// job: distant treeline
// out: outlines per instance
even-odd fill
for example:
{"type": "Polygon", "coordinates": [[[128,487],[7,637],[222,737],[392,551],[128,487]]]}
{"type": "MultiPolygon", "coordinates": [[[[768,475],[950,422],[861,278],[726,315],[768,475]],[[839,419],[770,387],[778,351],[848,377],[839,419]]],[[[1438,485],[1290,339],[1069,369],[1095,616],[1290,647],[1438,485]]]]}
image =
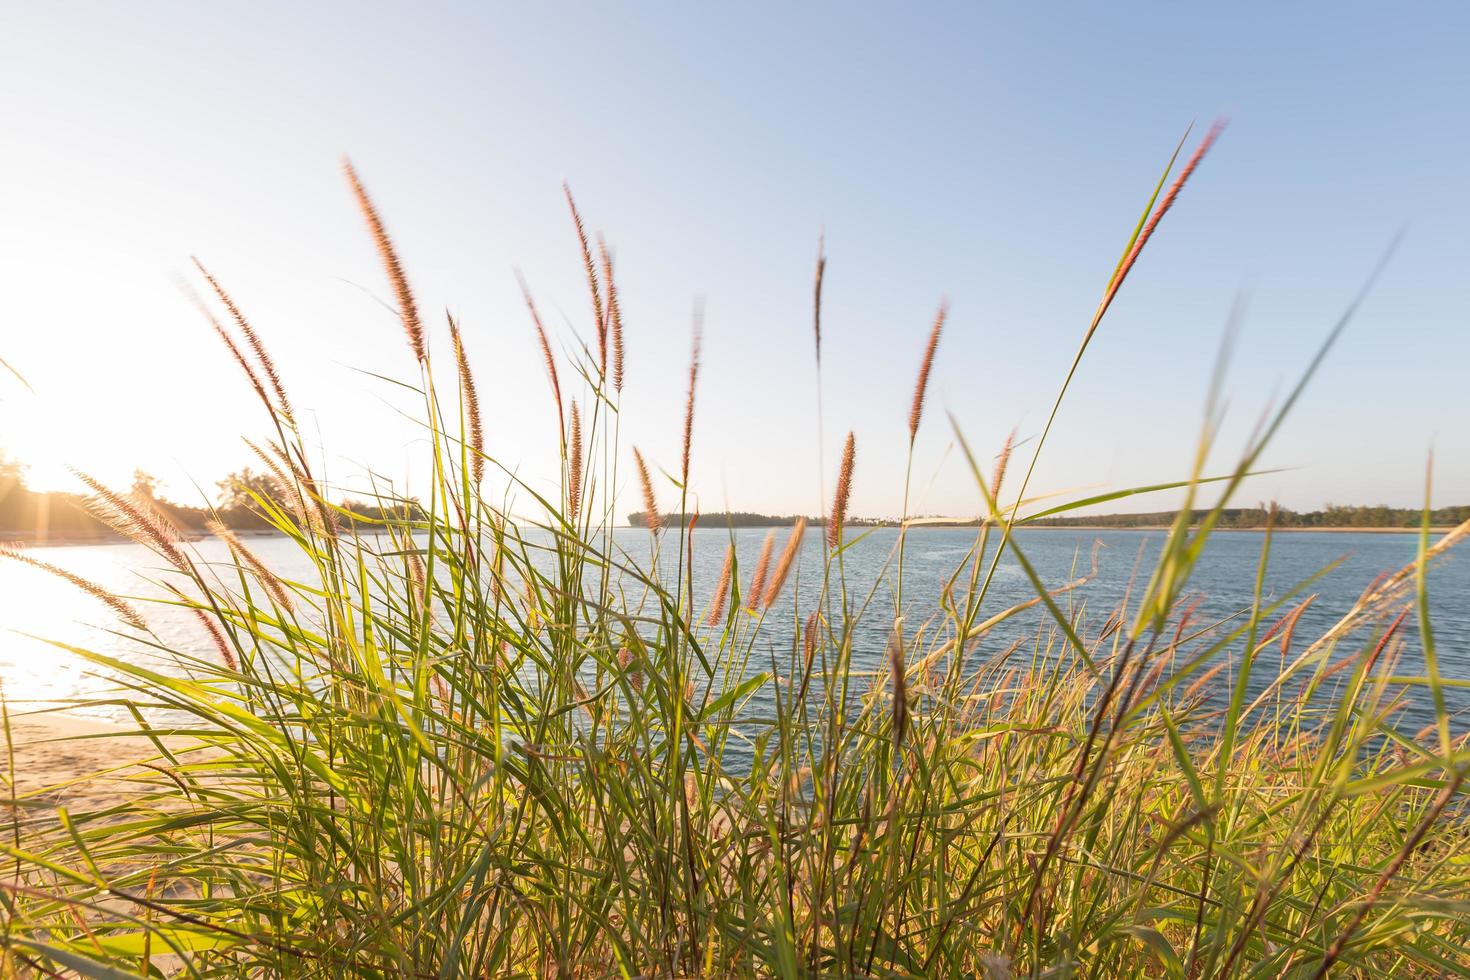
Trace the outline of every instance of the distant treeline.
{"type": "MultiPolygon", "coordinates": [[[[1422,522],[1424,514],[1421,509],[1380,506],[1342,506],[1329,504],[1320,511],[1298,512],[1280,507],[1275,514],[1274,525],[1283,528],[1417,528],[1422,522]]],[[[1135,527],[1168,527],[1177,519],[1177,511],[1139,514],[1120,514],[1097,516],[1044,518],[1031,523],[1037,526],[1135,527]]],[[[1226,528],[1258,528],[1266,526],[1271,520],[1267,507],[1224,509],[1218,526],[1226,528]]],[[[1457,525],[1470,518],[1470,504],[1436,509],[1430,512],[1430,523],[1435,526],[1457,525]]]]}
{"type": "MultiPolygon", "coordinates": [[[[29,541],[60,540],[108,540],[120,537],[115,531],[92,515],[83,494],[33,491],[26,485],[22,466],[0,458],[0,541],[17,539],[29,541]]],[[[126,495],[155,509],[187,535],[203,535],[210,518],[218,519],[226,526],[236,531],[271,530],[253,494],[274,501],[279,493],[271,477],[244,469],[219,482],[220,491],[215,509],[186,506],[159,497],[156,480],[141,471],[135,472],[133,483],[126,495]]],[[[391,512],[368,502],[344,500],[339,506],[353,516],[339,514],[341,523],[352,523],[354,516],[365,522],[387,519],[421,518],[421,509],[408,516],[401,507],[391,512]]]]}
{"type": "MultiPolygon", "coordinates": [[[[1282,528],[1417,528],[1422,523],[1423,513],[1420,509],[1379,506],[1344,506],[1330,504],[1319,511],[1299,512],[1283,508],[1277,509],[1274,524],[1282,528]]],[[[1177,518],[1177,511],[1073,517],[1051,517],[1030,522],[1033,527],[1094,527],[1147,528],[1170,527],[1177,518]]],[[[746,512],[717,512],[697,515],[699,527],[785,527],[793,524],[798,515],[769,515],[746,512]]],[[[1269,513],[1265,506],[1250,508],[1234,508],[1223,511],[1218,526],[1224,528],[1262,528],[1268,523],[1269,513]]],[[[1470,519],[1470,505],[1438,508],[1429,513],[1432,526],[1453,526],[1470,519]]],[[[898,522],[884,519],[847,518],[848,526],[895,526],[898,522]]],[[[978,522],[972,519],[917,519],[937,526],[975,526],[978,522]]],[[[670,514],[661,516],[665,526],[686,526],[694,515],[670,514]]],[[[629,523],[635,527],[646,527],[647,521],[644,511],[628,515],[629,523]]],[[[825,521],[818,517],[807,517],[808,524],[821,525],[825,521]]]]}

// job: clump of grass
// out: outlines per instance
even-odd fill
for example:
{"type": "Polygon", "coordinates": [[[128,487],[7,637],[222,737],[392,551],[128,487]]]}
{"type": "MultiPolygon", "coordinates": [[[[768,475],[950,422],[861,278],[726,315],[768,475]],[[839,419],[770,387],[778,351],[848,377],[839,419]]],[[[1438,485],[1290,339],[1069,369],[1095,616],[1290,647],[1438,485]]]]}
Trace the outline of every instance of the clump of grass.
{"type": "MultiPolygon", "coordinates": [[[[605,493],[622,452],[607,390],[622,391],[623,346],[610,257],[598,237],[598,264],[572,204],[599,344],[578,361],[567,433],[556,356],[526,292],[553,395],[566,485],[517,518],[481,490],[485,446],[459,326],[451,323],[461,423],[445,418],[403,267],[351,169],[350,183],[382,253],[421,377],[433,479],[421,510],[387,494],[383,519],[350,519],[327,503],[283,396],[232,348],[263,401],[274,439],[255,443],[279,486],[258,508],[300,551],[310,579],[283,582],[235,540],[232,566],[209,568],[135,503],[92,481],[101,507],[168,562],[163,584],[203,623],[217,651],[206,658],[146,639],[177,662],[169,673],[83,649],[76,654],[121,680],[123,702],[158,747],[115,804],[80,813],[54,809],[38,794],[15,799],[3,835],[3,970],[19,974],[249,976],[723,975],[1176,976],[1450,975],[1465,972],[1470,886],[1463,787],[1470,750],[1448,719],[1432,629],[1418,629],[1427,676],[1404,674],[1406,614],[1428,615],[1426,570],[1470,525],[1432,543],[1424,531],[1418,561],[1381,579],[1338,624],[1309,637],[1302,617],[1313,579],[1217,622],[1202,622],[1187,589],[1204,541],[1296,397],[1289,398],[1224,476],[1179,480],[1200,523],[1171,529],[1155,569],[1111,609],[1088,610],[1085,573],[1064,584],[1043,581],[1014,531],[1035,518],[1158,487],[1114,491],[1043,508],[1026,498],[1029,470],[1008,506],[999,499],[1012,441],[987,469],[956,427],[984,520],[938,601],[897,603],[883,660],[866,670],[853,656],[876,586],[851,580],[840,556],[855,442],[849,438],[820,564],[790,597],[789,633],[768,623],[800,563],[804,524],[765,538],[742,600],[732,545],[713,594],[695,595],[683,530],[676,566],[634,557],[617,546],[605,493]],[[1003,558],[1032,582],[1035,598],[998,608],[990,585],[1003,558]],[[1437,710],[1429,731],[1404,729],[1405,702],[1425,689],[1437,710]],[[154,726],[154,708],[188,721],[154,726]]],[[[1156,207],[1162,178],[1112,278],[1083,347],[1203,150],[1156,207]]],[[[944,313],[931,329],[910,420],[911,452],[944,313]]],[[[632,451],[650,528],[661,527],[651,472],[632,451]]],[[[690,371],[680,492],[686,495],[697,353],[690,371]]],[[[818,259],[814,330],[819,335],[824,256],[818,259]]]]}

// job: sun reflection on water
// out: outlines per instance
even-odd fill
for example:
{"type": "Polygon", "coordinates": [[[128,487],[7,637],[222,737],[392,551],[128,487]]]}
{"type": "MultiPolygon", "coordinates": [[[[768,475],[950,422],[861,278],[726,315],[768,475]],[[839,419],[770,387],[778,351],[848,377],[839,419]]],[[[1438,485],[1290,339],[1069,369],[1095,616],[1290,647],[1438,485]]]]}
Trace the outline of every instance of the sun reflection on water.
{"type": "MultiPolygon", "coordinates": [[[[142,642],[145,635],[122,624],[104,604],[61,578],[16,561],[0,561],[0,684],[13,712],[65,704],[82,714],[117,720],[124,712],[110,705],[88,704],[118,691],[106,672],[63,647],[70,646],[141,663],[156,657],[142,642]]],[[[127,543],[30,549],[29,553],[87,579],[124,598],[134,598],[153,632],[165,646],[189,650],[200,648],[199,627],[185,610],[148,601],[168,596],[165,590],[149,578],[151,571],[159,562],[142,547],[127,543]]],[[[210,541],[200,549],[212,552],[210,541]]]]}

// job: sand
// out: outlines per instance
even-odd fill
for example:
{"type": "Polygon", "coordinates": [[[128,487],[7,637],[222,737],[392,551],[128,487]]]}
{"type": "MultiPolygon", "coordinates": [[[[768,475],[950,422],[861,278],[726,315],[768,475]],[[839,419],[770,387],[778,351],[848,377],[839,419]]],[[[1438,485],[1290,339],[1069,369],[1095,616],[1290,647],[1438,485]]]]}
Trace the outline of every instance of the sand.
{"type": "MultiPolygon", "coordinates": [[[[14,799],[47,808],[62,805],[78,813],[112,806],[138,790],[127,776],[138,771],[136,763],[158,759],[158,748],[146,737],[128,733],[130,729],[61,712],[10,715],[11,751],[13,755],[13,767],[0,757],[0,772],[14,772],[14,799]]],[[[168,744],[175,747],[179,740],[167,739],[168,744]]]]}

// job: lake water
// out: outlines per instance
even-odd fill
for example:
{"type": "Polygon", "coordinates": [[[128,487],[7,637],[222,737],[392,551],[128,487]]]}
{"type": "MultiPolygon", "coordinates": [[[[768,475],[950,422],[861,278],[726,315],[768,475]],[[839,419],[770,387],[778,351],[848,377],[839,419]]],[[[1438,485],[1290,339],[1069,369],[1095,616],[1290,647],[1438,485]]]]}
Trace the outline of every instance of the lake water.
{"type": "MultiPolygon", "coordinates": [[[[42,641],[50,640],[156,664],[157,657],[134,640],[118,634],[106,608],[65,582],[16,562],[0,561],[0,679],[10,703],[65,703],[95,697],[109,686],[76,657],[42,641]]],[[[1266,578],[1268,594],[1279,596],[1336,559],[1345,561],[1309,589],[1320,597],[1301,619],[1296,649],[1340,618],[1377,575],[1413,561],[1418,543],[1415,534],[1294,532],[1275,536],[1266,578]]],[[[1092,625],[1100,625],[1136,576],[1144,582],[1164,539],[1163,532],[1130,530],[1086,531],[1037,529],[1018,532],[1017,541],[1048,587],[1057,587],[1089,569],[1093,547],[1098,546],[1098,575],[1062,600],[1065,607],[1084,603],[1092,625]]],[[[1200,620],[1227,616],[1249,606],[1264,535],[1253,531],[1215,534],[1190,586],[1201,601],[1200,620]]],[[[1448,678],[1470,679],[1470,546],[1443,557],[1430,575],[1431,605],[1442,673],[1448,678]]],[[[159,598],[166,593],[151,580],[162,575],[159,560],[136,544],[35,548],[33,554],[124,595],[159,598]]],[[[939,590],[973,543],[972,528],[919,528],[910,531],[905,566],[906,621],[916,625],[934,614],[939,590]]],[[[816,601],[823,544],[818,529],[809,530],[800,563],[806,577],[787,587],[782,606],[768,616],[757,641],[757,652],[790,650],[793,597],[807,610],[816,601]]],[[[847,550],[843,560],[850,593],[865,594],[890,563],[897,530],[874,529],[847,550]]],[[[171,647],[207,654],[210,646],[187,611],[148,603],[142,609],[162,642],[171,647]]],[[[863,621],[853,660],[858,668],[879,664],[893,612],[891,593],[881,588],[863,621]]],[[[713,527],[693,533],[695,584],[701,615],[722,563],[728,532],[713,527]]],[[[307,575],[309,569],[291,541],[267,536],[250,540],[250,546],[285,579],[307,575]]],[[[998,572],[987,607],[991,613],[1035,595],[1019,566],[1006,560],[998,572]]],[[[650,536],[644,530],[628,528],[615,532],[615,544],[639,561],[648,562],[650,536]]],[[[734,533],[747,578],[767,531],[750,527],[734,533]]],[[[1470,691],[1460,687],[1449,692],[1457,732],[1464,730],[1470,709],[1470,691]]],[[[1413,645],[1397,672],[1422,674],[1412,616],[1405,632],[1413,645]]],[[[193,546],[204,561],[225,561],[224,545],[210,538],[193,546]]],[[[1406,722],[1428,721],[1427,692],[1420,690],[1406,722]]],[[[90,705],[85,714],[122,720],[126,713],[114,706],[90,705]]],[[[980,648],[995,653],[1025,625],[1017,624],[980,648]]],[[[672,574],[678,538],[666,538],[661,564],[672,574]]],[[[787,531],[778,530],[778,549],[787,531]]]]}

